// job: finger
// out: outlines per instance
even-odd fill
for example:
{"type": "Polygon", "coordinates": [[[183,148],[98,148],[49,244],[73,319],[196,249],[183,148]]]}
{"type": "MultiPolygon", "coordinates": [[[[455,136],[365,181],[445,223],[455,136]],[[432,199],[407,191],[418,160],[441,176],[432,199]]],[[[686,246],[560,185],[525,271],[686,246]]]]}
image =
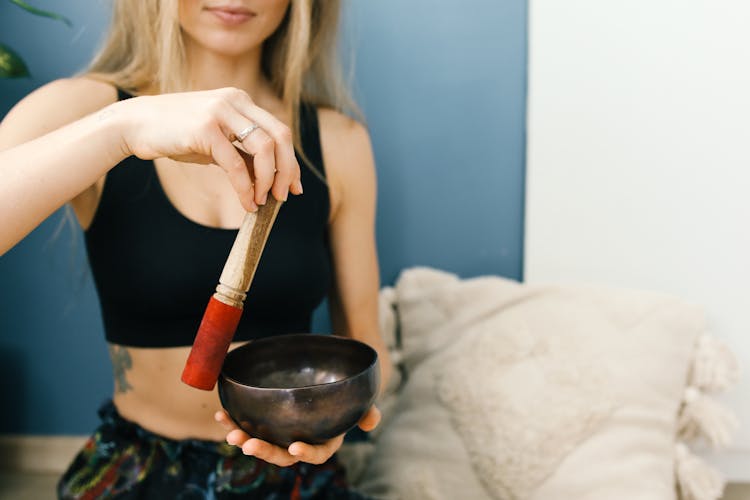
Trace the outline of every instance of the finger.
{"type": "Polygon", "coordinates": [[[224,410],[220,410],[215,413],[214,417],[217,422],[228,431],[239,429],[224,410]]]}
{"type": "Polygon", "coordinates": [[[262,205],[266,203],[268,193],[273,185],[276,172],[275,147],[273,139],[262,129],[259,128],[254,131],[242,141],[242,145],[247,152],[253,155],[253,169],[255,181],[254,187],[256,204],[262,205]]]}
{"type": "Polygon", "coordinates": [[[254,200],[254,194],[253,185],[245,162],[236,149],[217,127],[211,134],[210,141],[210,152],[212,157],[219,166],[226,172],[233,187],[237,193],[244,208],[249,211],[257,211],[257,206],[254,200]]]}
{"type": "Polygon", "coordinates": [[[371,431],[376,428],[380,421],[381,421],[382,415],[380,411],[377,407],[373,406],[368,411],[360,420],[358,425],[362,430],[367,432],[371,431]]]}
{"type": "Polygon", "coordinates": [[[276,199],[286,201],[289,191],[294,191],[293,182],[300,178],[300,167],[295,154],[292,131],[289,127],[267,111],[257,106],[253,106],[250,111],[256,119],[276,142],[275,161],[277,170],[272,189],[272,193],[276,199]]]}
{"type": "MultiPolygon", "coordinates": [[[[240,141],[242,148],[253,157],[252,167],[254,180],[254,202],[258,205],[265,204],[268,193],[273,184],[276,168],[274,139],[261,128],[255,128],[240,141]]],[[[217,106],[221,127],[226,137],[235,139],[239,133],[251,126],[255,123],[237,111],[235,107],[227,103],[217,106]]]]}
{"type": "Polygon", "coordinates": [[[303,194],[303,188],[300,177],[294,181],[293,186],[291,192],[296,195],[300,195],[303,194]]]}
{"type": "Polygon", "coordinates": [[[300,167],[295,155],[292,132],[290,128],[271,113],[255,105],[248,95],[242,91],[235,92],[231,91],[230,101],[237,111],[250,120],[258,124],[275,141],[275,162],[277,171],[272,190],[274,197],[278,200],[286,200],[287,194],[291,189],[294,194],[301,194],[301,184],[297,188],[295,181],[300,180],[300,167]]]}
{"type": "Polygon", "coordinates": [[[277,171],[273,181],[271,191],[277,200],[286,201],[289,193],[297,194],[294,189],[295,188],[294,183],[299,177],[299,167],[292,166],[287,168],[284,167],[284,159],[285,155],[279,151],[275,151],[275,159],[277,167],[277,171]]]}
{"type": "Polygon", "coordinates": [[[294,442],[288,447],[289,454],[301,461],[317,465],[325,463],[341,446],[345,435],[340,435],[320,445],[312,445],[301,442],[294,442]]]}
{"type": "Polygon", "coordinates": [[[243,454],[251,455],[273,464],[284,467],[292,465],[299,460],[291,455],[284,449],[259,439],[255,438],[251,438],[244,443],[242,447],[243,454]]]}
{"type": "Polygon", "coordinates": [[[251,437],[245,432],[240,429],[234,429],[227,434],[226,439],[227,443],[231,445],[242,447],[251,437]]]}
{"type": "Polygon", "coordinates": [[[237,150],[240,155],[248,166],[248,170],[250,174],[253,185],[255,184],[254,171],[254,161],[253,156],[249,154],[241,148],[237,149],[237,150]]]}

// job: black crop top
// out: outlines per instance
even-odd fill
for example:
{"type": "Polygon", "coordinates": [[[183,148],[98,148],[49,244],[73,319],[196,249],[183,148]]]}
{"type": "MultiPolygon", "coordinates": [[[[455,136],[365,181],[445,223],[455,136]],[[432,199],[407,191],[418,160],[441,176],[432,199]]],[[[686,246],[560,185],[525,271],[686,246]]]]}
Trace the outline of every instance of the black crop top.
{"type": "MultiPolygon", "coordinates": [[[[213,293],[237,231],[208,227],[189,220],[172,205],[161,186],[153,162],[129,157],[113,168],[107,175],[99,205],[85,238],[89,260],[100,301],[107,342],[137,347],[166,347],[191,345],[210,297],[213,293]]],[[[245,303],[245,308],[234,340],[245,340],[278,334],[310,331],[312,313],[327,293],[331,284],[331,263],[327,226],[330,209],[328,187],[306,167],[298,155],[305,194],[298,196],[291,195],[281,209],[270,234],[245,303]]],[[[301,143],[307,157],[320,172],[324,172],[316,108],[303,105],[300,112],[301,143]]],[[[120,99],[131,96],[120,91],[120,99]]]]}

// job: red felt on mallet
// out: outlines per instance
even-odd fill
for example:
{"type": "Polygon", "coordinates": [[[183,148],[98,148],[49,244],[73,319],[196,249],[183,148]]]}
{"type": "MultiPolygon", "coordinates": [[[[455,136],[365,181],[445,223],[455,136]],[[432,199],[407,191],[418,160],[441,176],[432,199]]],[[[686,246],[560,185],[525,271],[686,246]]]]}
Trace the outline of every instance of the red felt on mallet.
{"type": "Polygon", "coordinates": [[[182,375],[182,381],[196,388],[207,390],[212,390],[218,378],[224,360],[242,314],[242,309],[227,305],[211,296],[182,375]]]}
{"type": "Polygon", "coordinates": [[[254,275],[269,233],[282,203],[270,198],[256,213],[248,212],[243,221],[224,267],[215,292],[208,304],[181,377],[182,381],[193,387],[204,390],[212,390],[216,383],[224,360],[241,318],[244,301],[254,275]]]}

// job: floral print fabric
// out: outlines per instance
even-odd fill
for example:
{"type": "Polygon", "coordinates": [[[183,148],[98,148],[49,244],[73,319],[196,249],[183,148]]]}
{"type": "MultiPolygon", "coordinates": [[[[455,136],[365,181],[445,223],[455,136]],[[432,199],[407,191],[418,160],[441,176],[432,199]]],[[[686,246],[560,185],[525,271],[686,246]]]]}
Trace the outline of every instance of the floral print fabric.
{"type": "Polygon", "coordinates": [[[322,465],[299,463],[290,467],[278,467],[257,458],[244,455],[238,448],[224,443],[196,440],[173,440],[154,434],[121,417],[112,402],[106,402],[99,411],[102,423],[88,440],[58,484],[58,497],[62,499],[79,499],[83,500],[107,498],[126,499],[182,499],[343,500],[358,500],[364,497],[347,489],[344,470],[334,457],[322,465]]]}

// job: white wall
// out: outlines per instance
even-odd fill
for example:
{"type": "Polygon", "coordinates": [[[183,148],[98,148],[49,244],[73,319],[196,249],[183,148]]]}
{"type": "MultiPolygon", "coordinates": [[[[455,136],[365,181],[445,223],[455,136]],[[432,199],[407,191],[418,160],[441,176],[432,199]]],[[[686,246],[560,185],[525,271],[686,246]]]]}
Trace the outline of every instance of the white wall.
{"type": "MultiPolygon", "coordinates": [[[[746,0],[565,0],[530,0],[529,123],[525,276],[528,281],[581,281],[669,291],[706,306],[714,333],[729,342],[747,373],[750,369],[750,120],[750,2],[746,0]]],[[[732,479],[750,480],[750,382],[744,374],[740,386],[724,398],[740,416],[743,427],[732,450],[715,459],[732,479]]]]}

